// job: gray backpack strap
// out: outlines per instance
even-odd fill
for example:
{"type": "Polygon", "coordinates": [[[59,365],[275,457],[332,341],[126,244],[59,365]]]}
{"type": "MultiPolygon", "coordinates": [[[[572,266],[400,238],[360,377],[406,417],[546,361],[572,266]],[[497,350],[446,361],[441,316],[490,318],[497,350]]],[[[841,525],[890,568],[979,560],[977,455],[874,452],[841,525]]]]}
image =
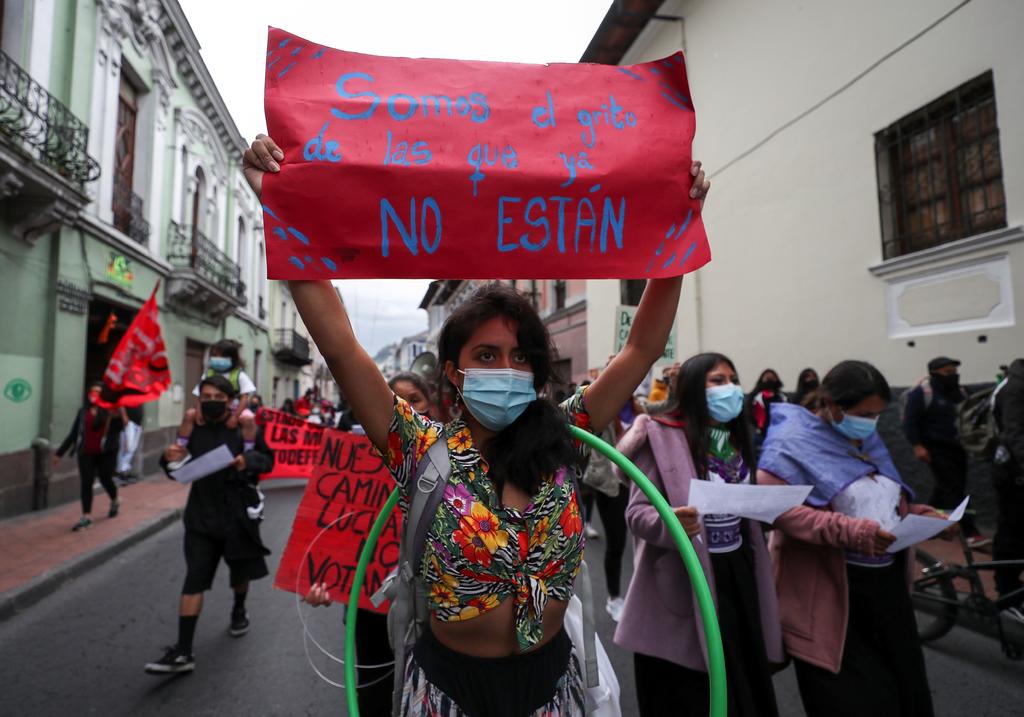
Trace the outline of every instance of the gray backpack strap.
{"type": "Polygon", "coordinates": [[[388,631],[395,657],[393,703],[392,714],[399,715],[404,686],[404,675],[408,646],[414,644],[420,629],[429,619],[428,588],[418,576],[425,548],[426,536],[441,500],[451,469],[445,437],[441,435],[417,465],[413,481],[409,488],[409,506],[403,527],[395,589],[388,615],[388,631]]]}

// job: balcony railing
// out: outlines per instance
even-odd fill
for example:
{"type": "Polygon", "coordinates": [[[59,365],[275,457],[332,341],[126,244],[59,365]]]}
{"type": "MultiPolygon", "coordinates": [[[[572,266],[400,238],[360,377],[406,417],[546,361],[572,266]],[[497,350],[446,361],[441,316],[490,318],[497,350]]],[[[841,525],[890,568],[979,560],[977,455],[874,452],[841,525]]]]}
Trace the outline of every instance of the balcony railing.
{"type": "Polygon", "coordinates": [[[267,318],[267,310],[264,302],[264,298],[262,295],[258,297],[258,319],[263,320],[267,318]]]}
{"type": "Polygon", "coordinates": [[[168,260],[173,266],[190,268],[201,278],[237,300],[244,301],[245,286],[240,278],[241,268],[199,231],[190,226],[182,225],[172,221],[170,225],[168,260]]]}
{"type": "Polygon", "coordinates": [[[307,338],[292,329],[275,329],[274,357],[283,363],[296,366],[304,366],[311,363],[309,342],[307,338]]]}
{"type": "Polygon", "coordinates": [[[19,142],[24,142],[37,152],[40,159],[60,175],[80,185],[98,179],[101,166],[87,154],[89,129],[65,105],[51,95],[10,57],[0,50],[0,132],[19,142]]]}
{"type": "Polygon", "coordinates": [[[150,232],[150,225],[144,217],[143,200],[128,187],[120,182],[115,181],[113,187],[113,223],[116,228],[138,243],[144,245],[148,244],[150,232]]]}

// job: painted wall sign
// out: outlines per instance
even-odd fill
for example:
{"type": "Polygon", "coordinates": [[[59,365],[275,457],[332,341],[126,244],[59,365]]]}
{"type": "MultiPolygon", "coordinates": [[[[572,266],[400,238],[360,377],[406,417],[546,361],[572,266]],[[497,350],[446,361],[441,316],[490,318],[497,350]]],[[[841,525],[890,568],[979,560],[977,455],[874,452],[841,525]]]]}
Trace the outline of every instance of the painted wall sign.
{"type": "Polygon", "coordinates": [[[370,56],[324,47],[272,27],[266,57],[265,107],[269,132],[286,153],[281,172],[264,178],[263,206],[269,278],[651,278],[677,275],[695,270],[711,259],[697,201],[689,199],[691,151],[696,122],[681,52],[652,63],[623,67],[583,64],[536,65],[370,56]]]}
{"type": "Polygon", "coordinates": [[[14,403],[21,403],[28,400],[32,394],[32,386],[28,381],[22,378],[14,378],[7,382],[3,390],[3,396],[8,400],[14,403]]]}
{"type": "Polygon", "coordinates": [[[131,261],[123,255],[111,252],[109,261],[106,270],[106,277],[116,284],[130,289],[134,283],[134,274],[131,268],[131,261]]]}

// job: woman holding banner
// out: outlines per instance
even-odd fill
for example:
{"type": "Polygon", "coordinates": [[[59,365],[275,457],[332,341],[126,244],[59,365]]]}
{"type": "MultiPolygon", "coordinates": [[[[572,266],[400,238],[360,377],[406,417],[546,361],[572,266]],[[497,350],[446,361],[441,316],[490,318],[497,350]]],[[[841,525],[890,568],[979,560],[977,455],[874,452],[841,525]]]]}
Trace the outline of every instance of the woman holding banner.
{"type": "MultiPolygon", "coordinates": [[[[569,472],[579,473],[579,448],[570,437],[566,421],[599,433],[615,416],[664,349],[679,302],[681,277],[649,281],[625,347],[593,384],[556,407],[536,397],[552,377],[553,351],[548,331],[529,300],[506,285],[485,285],[449,315],[438,340],[440,372],[464,407],[461,418],[446,424],[424,417],[391,391],[369,354],[359,345],[341,300],[329,281],[291,283],[292,297],[310,333],[372,442],[377,446],[406,498],[419,461],[436,441],[445,440],[452,468],[444,497],[428,531],[421,574],[430,586],[430,628],[419,638],[406,664],[401,714],[516,716],[533,714],[582,715],[585,707],[580,669],[562,623],[582,557],[584,541],[579,503],[569,472]]],[[[285,155],[270,138],[260,135],[245,155],[244,170],[251,187],[260,195],[264,171],[277,171],[285,155]]],[[[699,163],[693,163],[691,198],[702,202],[709,187],[699,163]]],[[[328,597],[314,588],[308,599],[319,603],[328,597]]]]}
{"type": "MultiPolygon", "coordinates": [[[[744,398],[733,363],[725,355],[704,352],[687,360],[676,375],[672,392],[679,404],[656,416],[640,415],[617,447],[641,469],[669,501],[690,537],[715,596],[726,662],[729,714],[739,717],[778,716],[770,665],[784,660],[771,562],[760,523],[733,515],[704,515],[702,524],[695,509],[687,505],[692,480],[708,480],[729,483],[749,483],[753,460],[749,423],[743,412],[744,398]]],[[[633,485],[626,515],[627,525],[636,538],[635,569],[615,637],[616,644],[633,651],[637,697],[643,717],[672,713],[699,717],[708,714],[710,698],[703,632],[684,565],[669,533],[645,495],[633,485]]]]}
{"type": "Polygon", "coordinates": [[[914,562],[912,551],[888,552],[896,537],[891,533],[903,515],[935,513],[929,506],[912,504],[913,492],[903,483],[875,426],[890,399],[890,388],[879,370],[864,361],[843,361],[827,373],[818,390],[805,399],[806,407],[777,403],[759,462],[758,483],[813,486],[805,504],[781,514],[776,521],[772,541],[783,634],[788,653],[793,657],[802,701],[808,715],[890,715],[900,717],[926,717],[934,713],[908,585],[914,562]]]}

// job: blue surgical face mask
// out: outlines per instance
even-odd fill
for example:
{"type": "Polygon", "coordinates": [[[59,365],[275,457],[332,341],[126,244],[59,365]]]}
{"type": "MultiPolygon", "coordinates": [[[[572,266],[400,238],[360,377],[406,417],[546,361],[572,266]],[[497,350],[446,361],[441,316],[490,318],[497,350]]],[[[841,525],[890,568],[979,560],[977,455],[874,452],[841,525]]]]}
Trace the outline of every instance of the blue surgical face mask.
{"type": "Polygon", "coordinates": [[[877,425],[877,418],[872,419],[848,414],[844,414],[844,417],[838,422],[832,421],[833,427],[843,436],[852,440],[864,440],[869,437],[876,431],[877,425]]]}
{"type": "Polygon", "coordinates": [[[466,377],[460,393],[470,413],[485,427],[493,431],[500,431],[515,421],[537,397],[533,382],[534,378],[533,373],[510,369],[491,369],[471,368],[460,371],[466,377]]]}
{"type": "Polygon", "coordinates": [[[710,387],[706,389],[706,397],[708,408],[711,418],[720,423],[728,423],[741,414],[743,407],[744,395],[739,385],[731,384],[710,387]]]}
{"type": "Polygon", "coordinates": [[[210,357],[210,368],[216,372],[223,373],[231,370],[232,366],[232,359],[228,357],[218,357],[210,357]]]}

